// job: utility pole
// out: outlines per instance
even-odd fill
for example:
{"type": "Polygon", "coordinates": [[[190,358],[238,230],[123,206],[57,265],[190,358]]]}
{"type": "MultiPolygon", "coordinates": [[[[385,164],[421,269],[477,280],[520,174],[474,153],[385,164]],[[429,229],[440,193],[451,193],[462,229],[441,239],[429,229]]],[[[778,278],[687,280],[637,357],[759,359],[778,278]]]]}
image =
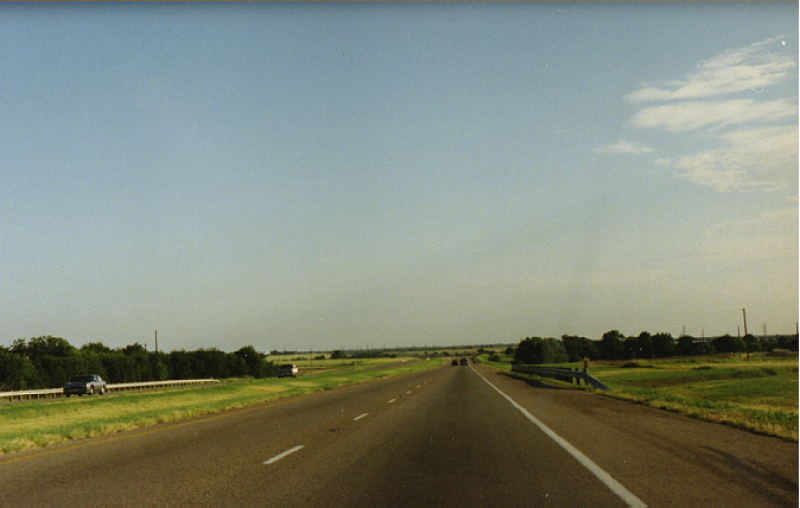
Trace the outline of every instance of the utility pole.
{"type": "Polygon", "coordinates": [[[742,309],[743,315],[743,320],[745,337],[746,353],[747,358],[748,362],[750,360],[749,347],[748,343],[746,338],[748,334],[747,328],[746,313],[746,309],[744,308],[742,309]]]}
{"type": "Polygon", "coordinates": [[[741,326],[737,324],[737,338],[741,338],[741,326]]]}
{"type": "Polygon", "coordinates": [[[155,330],[155,338],[154,336],[155,342],[155,352],[158,353],[158,337],[157,330],[155,330]]]}
{"type": "Polygon", "coordinates": [[[743,316],[744,332],[745,336],[748,334],[746,316],[746,310],[744,307],[742,310],[743,316]]]}

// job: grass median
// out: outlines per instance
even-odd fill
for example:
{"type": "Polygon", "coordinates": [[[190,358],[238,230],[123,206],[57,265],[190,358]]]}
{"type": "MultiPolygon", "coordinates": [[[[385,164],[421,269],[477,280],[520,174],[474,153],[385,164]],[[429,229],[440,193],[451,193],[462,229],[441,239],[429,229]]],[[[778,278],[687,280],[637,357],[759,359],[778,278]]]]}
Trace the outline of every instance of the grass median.
{"type": "Polygon", "coordinates": [[[439,366],[441,362],[396,358],[390,359],[336,361],[317,361],[315,369],[308,372],[301,371],[301,376],[296,378],[245,380],[227,380],[217,385],[135,392],[126,392],[105,396],[82,397],[7,403],[0,405],[0,453],[7,453],[50,445],[70,440],[122,432],[160,423],[166,423],[253,405],[276,399],[315,392],[424,370],[439,366]]]}
{"type": "MultiPolygon", "coordinates": [[[[756,354],[749,360],[738,355],[618,361],[612,362],[592,362],[589,373],[611,388],[611,392],[596,392],[601,395],[626,400],[656,408],[668,410],[704,420],[726,424],[751,431],[795,441],[798,439],[798,360],[796,355],[780,355],[756,354]]],[[[492,367],[510,370],[510,358],[501,358],[499,362],[484,362],[492,367]]],[[[549,365],[555,367],[581,368],[580,363],[549,365]]],[[[560,383],[543,377],[543,382],[560,383]]]]}

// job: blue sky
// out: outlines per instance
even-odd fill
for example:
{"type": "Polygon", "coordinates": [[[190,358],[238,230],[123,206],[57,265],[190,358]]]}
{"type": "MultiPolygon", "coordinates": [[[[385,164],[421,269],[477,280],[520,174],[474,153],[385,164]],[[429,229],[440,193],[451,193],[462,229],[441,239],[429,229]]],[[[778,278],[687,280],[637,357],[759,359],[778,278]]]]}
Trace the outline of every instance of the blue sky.
{"type": "Polygon", "coordinates": [[[161,348],[319,349],[516,341],[526,336],[599,335],[608,330],[702,334],[736,333],[745,306],[751,332],[793,333],[798,312],[797,231],[797,4],[734,3],[717,4],[111,4],[3,5],[0,10],[0,268],[0,343],[52,333],[78,344],[99,339],[111,346],[148,342],[158,328],[161,348]]]}

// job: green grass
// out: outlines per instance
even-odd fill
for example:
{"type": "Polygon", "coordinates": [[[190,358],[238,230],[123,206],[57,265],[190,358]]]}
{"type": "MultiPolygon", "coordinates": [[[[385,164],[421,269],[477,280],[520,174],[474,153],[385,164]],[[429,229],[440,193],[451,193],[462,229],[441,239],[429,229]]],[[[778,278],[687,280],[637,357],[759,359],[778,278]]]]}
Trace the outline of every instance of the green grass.
{"type": "MultiPolygon", "coordinates": [[[[783,357],[755,354],[750,361],[736,355],[728,356],[676,358],[611,362],[592,362],[588,372],[611,388],[611,392],[596,392],[602,395],[630,401],[710,421],[727,424],[755,432],[798,441],[798,361],[796,356],[783,357]]],[[[574,368],[583,367],[577,363],[552,365],[574,368]]],[[[500,367],[510,368],[509,364],[503,363],[500,367]]],[[[557,383],[547,378],[543,381],[557,383]]]]}
{"type": "Polygon", "coordinates": [[[69,440],[110,434],[160,423],[168,423],[236,408],[249,406],[280,398],[298,395],[424,370],[438,366],[441,362],[395,358],[391,359],[363,360],[347,363],[331,363],[314,372],[304,372],[297,378],[246,380],[229,380],[218,385],[153,391],[125,392],[105,397],[100,396],[7,403],[0,405],[0,452],[5,453],[55,444],[69,440]]]}

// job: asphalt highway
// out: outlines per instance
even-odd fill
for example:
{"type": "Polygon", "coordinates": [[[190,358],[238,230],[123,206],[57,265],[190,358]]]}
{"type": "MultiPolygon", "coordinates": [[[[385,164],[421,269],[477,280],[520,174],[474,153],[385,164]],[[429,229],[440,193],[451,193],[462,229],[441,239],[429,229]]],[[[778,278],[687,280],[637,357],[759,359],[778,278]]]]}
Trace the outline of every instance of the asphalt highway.
{"type": "Polygon", "coordinates": [[[544,387],[477,365],[442,368],[270,403],[184,422],[69,443],[40,450],[0,456],[0,506],[426,506],[435,505],[454,506],[798,506],[798,447],[792,443],[577,391],[544,387]]]}

